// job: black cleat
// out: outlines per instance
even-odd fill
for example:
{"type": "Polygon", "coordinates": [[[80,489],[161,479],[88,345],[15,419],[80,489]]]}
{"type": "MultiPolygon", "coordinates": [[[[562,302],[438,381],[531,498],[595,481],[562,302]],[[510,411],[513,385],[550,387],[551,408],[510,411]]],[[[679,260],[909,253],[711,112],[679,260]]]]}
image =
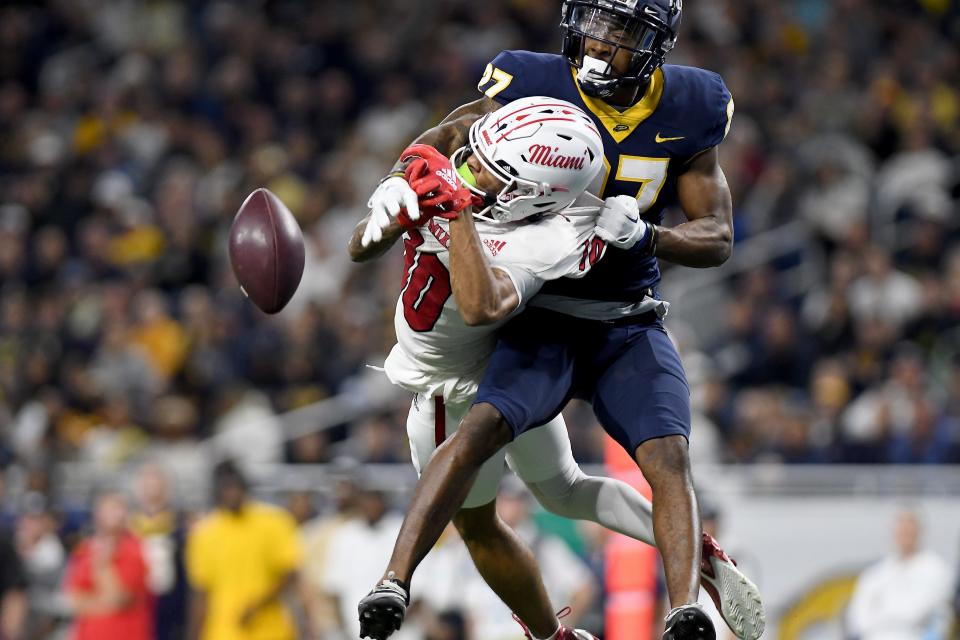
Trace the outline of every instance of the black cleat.
{"type": "Polygon", "coordinates": [[[391,634],[399,629],[404,619],[406,609],[409,603],[409,590],[401,580],[387,579],[378,584],[371,592],[360,601],[358,608],[360,627],[360,637],[376,640],[386,640],[391,634]]]}
{"type": "Polygon", "coordinates": [[[686,605],[673,609],[666,618],[666,627],[661,640],[716,640],[716,633],[712,622],[700,606],[695,605],[686,605]]]}

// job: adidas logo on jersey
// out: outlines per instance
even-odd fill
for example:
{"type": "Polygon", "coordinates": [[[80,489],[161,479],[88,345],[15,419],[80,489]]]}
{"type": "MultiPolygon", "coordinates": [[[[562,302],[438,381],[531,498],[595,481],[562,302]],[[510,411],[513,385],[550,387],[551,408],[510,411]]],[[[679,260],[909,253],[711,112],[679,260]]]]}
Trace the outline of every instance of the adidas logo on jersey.
{"type": "Polygon", "coordinates": [[[483,240],[484,245],[485,245],[494,257],[505,247],[506,241],[499,240],[495,240],[487,238],[483,240]]]}

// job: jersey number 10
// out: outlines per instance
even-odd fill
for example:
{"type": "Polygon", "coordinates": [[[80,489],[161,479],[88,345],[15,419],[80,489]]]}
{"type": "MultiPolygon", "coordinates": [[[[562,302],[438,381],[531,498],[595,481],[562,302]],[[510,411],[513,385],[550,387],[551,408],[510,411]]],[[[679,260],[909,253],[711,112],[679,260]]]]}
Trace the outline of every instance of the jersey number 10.
{"type": "Polygon", "coordinates": [[[410,228],[404,244],[405,253],[404,257],[405,261],[401,295],[404,317],[411,329],[416,332],[428,332],[432,330],[442,313],[444,305],[452,293],[449,272],[437,255],[416,250],[425,241],[419,231],[410,228]]]}

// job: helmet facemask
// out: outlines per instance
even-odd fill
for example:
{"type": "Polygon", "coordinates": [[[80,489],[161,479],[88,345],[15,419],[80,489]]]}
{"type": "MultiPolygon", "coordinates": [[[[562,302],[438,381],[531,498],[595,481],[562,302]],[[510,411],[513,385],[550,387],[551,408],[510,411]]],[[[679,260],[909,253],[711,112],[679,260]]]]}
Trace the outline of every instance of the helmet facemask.
{"type": "Polygon", "coordinates": [[[667,52],[673,47],[675,36],[657,16],[644,12],[631,12],[617,3],[603,0],[569,0],[565,3],[562,27],[564,34],[563,54],[577,70],[577,81],[584,93],[593,97],[610,98],[619,87],[634,85],[645,86],[655,69],[661,65],[667,52]],[[602,43],[611,48],[612,52],[606,61],[588,56],[586,51],[587,39],[602,43]],[[629,63],[624,73],[618,73],[613,67],[614,62],[624,52],[629,53],[629,63]]]}

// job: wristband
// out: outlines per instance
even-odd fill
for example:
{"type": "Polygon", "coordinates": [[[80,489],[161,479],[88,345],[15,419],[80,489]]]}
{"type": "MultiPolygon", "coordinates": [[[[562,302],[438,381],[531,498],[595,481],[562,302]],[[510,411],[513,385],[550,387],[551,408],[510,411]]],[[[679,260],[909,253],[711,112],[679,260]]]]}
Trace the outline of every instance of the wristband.
{"type": "Polygon", "coordinates": [[[650,240],[648,241],[647,252],[646,250],[647,255],[655,257],[656,250],[658,245],[659,234],[659,230],[657,225],[650,223],[650,240]]]}

